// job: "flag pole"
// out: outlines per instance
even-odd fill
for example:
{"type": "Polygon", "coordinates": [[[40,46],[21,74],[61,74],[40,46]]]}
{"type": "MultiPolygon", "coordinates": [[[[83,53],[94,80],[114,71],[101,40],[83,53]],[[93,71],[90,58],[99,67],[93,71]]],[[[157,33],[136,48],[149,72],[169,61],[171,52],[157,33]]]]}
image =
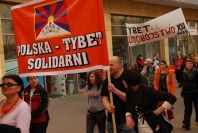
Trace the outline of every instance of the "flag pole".
{"type": "Polygon", "coordinates": [[[135,64],[134,66],[135,63],[133,55],[132,47],[129,47],[131,60],[131,69],[135,68],[135,64]]]}
{"type": "MultiPolygon", "coordinates": [[[[113,127],[114,133],[117,133],[115,119],[115,114],[113,111],[112,116],[113,127]]],[[[113,101],[113,97],[112,92],[109,92],[110,98],[110,103],[113,107],[114,104],[113,101]]],[[[108,84],[111,84],[110,71],[111,70],[107,70],[108,80],[108,84]]]]}

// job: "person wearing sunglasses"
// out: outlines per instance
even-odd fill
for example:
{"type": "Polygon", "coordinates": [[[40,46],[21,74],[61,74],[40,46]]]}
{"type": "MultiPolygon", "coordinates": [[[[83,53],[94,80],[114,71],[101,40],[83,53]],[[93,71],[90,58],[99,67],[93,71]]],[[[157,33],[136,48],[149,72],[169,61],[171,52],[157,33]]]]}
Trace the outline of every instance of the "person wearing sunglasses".
{"type": "Polygon", "coordinates": [[[0,85],[2,93],[6,98],[5,100],[0,100],[0,132],[3,133],[29,133],[30,122],[31,118],[31,112],[29,107],[26,102],[25,103],[22,99],[22,93],[24,89],[22,79],[17,75],[7,75],[2,78],[2,82],[0,85]]]}
{"type": "Polygon", "coordinates": [[[47,128],[49,119],[48,108],[48,101],[49,103],[47,91],[40,85],[39,81],[37,76],[29,76],[31,77],[27,77],[27,79],[29,83],[29,85],[25,88],[24,93],[24,101],[28,103],[31,109],[31,120],[30,129],[30,133],[46,133],[47,128]]]}

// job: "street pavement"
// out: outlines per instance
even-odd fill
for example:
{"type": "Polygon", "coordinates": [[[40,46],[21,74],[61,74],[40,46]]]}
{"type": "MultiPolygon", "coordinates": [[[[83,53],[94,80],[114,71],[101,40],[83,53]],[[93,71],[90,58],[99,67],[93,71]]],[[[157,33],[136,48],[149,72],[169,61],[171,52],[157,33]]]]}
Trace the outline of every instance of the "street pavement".
{"type": "MultiPolygon", "coordinates": [[[[65,97],[59,98],[57,98],[50,100],[49,108],[50,118],[51,118],[49,122],[47,133],[86,133],[86,119],[87,105],[88,99],[87,101],[87,96],[84,92],[80,94],[74,95],[69,95],[65,97]]],[[[172,120],[172,124],[174,128],[172,133],[198,133],[198,125],[195,121],[195,112],[193,108],[193,114],[192,112],[191,123],[191,130],[187,131],[181,127],[183,118],[184,110],[183,100],[180,96],[180,88],[177,88],[176,91],[177,102],[174,105],[174,117],[176,117],[172,120]]]]}

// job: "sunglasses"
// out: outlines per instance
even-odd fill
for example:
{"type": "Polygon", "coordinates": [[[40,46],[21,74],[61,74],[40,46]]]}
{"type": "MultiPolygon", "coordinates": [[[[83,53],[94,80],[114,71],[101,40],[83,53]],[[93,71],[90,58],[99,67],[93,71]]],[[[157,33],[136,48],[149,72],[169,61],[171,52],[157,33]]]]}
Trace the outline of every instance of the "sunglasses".
{"type": "Polygon", "coordinates": [[[7,84],[3,83],[1,85],[0,83],[0,87],[5,87],[6,84],[7,87],[11,87],[15,85],[19,85],[18,84],[8,83],[7,84]]]}

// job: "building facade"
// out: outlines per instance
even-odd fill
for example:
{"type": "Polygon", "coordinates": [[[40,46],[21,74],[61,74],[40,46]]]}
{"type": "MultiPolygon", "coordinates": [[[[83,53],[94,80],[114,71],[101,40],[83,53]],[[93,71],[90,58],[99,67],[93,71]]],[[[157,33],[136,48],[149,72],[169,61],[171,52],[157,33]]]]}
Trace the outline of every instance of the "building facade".
{"type": "Polygon", "coordinates": [[[103,0],[105,21],[106,27],[106,31],[108,40],[108,44],[109,56],[115,55],[119,56],[123,58],[123,64],[125,68],[129,65],[132,59],[137,57],[137,55],[142,54],[144,58],[153,58],[154,53],[158,53],[160,59],[165,59],[169,64],[173,64],[174,60],[177,56],[178,53],[184,55],[195,52],[195,48],[192,42],[193,41],[197,49],[198,46],[197,25],[198,17],[198,8],[195,4],[197,3],[186,3],[190,1],[180,2],[176,0],[148,0],[103,0]],[[133,55],[131,58],[130,54],[130,50],[128,46],[126,29],[125,27],[125,23],[131,23],[135,24],[139,23],[143,23],[151,19],[158,17],[179,8],[181,7],[190,30],[191,36],[187,34],[184,36],[174,37],[161,40],[146,44],[136,46],[132,47],[133,55]]]}
{"type": "MultiPolygon", "coordinates": [[[[107,39],[109,57],[114,55],[119,56],[123,59],[123,65],[125,69],[130,65],[131,61],[137,57],[137,55],[142,54],[144,58],[153,57],[154,53],[158,53],[160,59],[164,59],[169,63],[167,64],[172,64],[178,53],[184,54],[183,55],[196,52],[194,51],[198,46],[197,24],[198,20],[198,7],[196,3],[190,3],[178,2],[178,0],[161,0],[160,4],[158,0],[149,0],[150,2],[149,4],[147,0],[103,0],[104,15],[105,19],[105,24],[107,39]],[[127,36],[126,30],[125,23],[142,23],[172,11],[180,7],[181,7],[190,30],[191,36],[187,34],[185,36],[175,37],[165,39],[146,44],[140,45],[130,48],[128,47],[127,36]],[[129,53],[131,49],[133,56],[129,53]],[[192,42],[194,42],[194,46],[192,42]]],[[[24,3],[31,0],[1,0],[0,3],[0,62],[0,78],[6,73],[17,73],[18,69],[9,64],[11,60],[17,65],[16,52],[13,29],[12,24],[11,7],[17,4],[24,3]],[[7,70],[9,67],[9,71],[7,70]]],[[[66,90],[64,86],[68,86],[65,82],[65,75],[61,75],[57,76],[45,77],[45,85],[48,86],[48,92],[52,93],[56,93],[64,95],[66,94],[66,90]],[[57,82],[60,82],[59,86],[56,85],[57,82]]],[[[188,0],[185,2],[189,2],[188,0]]]]}

